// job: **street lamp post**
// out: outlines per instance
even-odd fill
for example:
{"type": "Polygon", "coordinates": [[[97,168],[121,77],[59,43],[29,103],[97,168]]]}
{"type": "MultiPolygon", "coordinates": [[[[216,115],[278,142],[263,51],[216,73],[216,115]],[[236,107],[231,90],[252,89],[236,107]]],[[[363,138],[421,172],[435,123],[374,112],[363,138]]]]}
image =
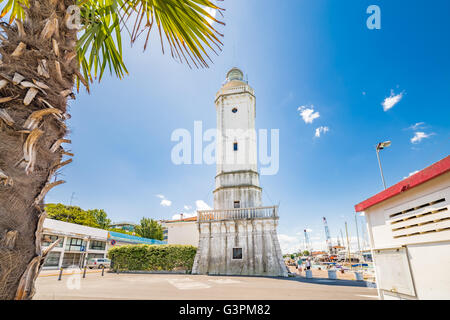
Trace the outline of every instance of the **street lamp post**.
{"type": "Polygon", "coordinates": [[[385,148],[390,146],[391,145],[391,141],[385,141],[387,142],[378,143],[376,146],[377,157],[380,170],[381,175],[384,188],[385,189],[386,189],[386,185],[382,168],[379,153],[379,151],[384,149],[385,148]]]}

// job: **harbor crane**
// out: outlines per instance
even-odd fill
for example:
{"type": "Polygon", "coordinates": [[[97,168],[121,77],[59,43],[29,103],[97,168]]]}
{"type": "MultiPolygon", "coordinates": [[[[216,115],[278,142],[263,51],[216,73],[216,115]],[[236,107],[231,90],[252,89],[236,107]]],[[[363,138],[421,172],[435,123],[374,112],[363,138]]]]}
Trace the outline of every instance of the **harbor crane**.
{"type": "Polygon", "coordinates": [[[332,245],[331,238],[328,226],[327,221],[325,217],[323,217],[324,228],[325,228],[326,241],[329,253],[332,253],[332,245]]]}
{"type": "Polygon", "coordinates": [[[305,243],[305,247],[309,252],[311,256],[311,245],[307,231],[307,229],[304,229],[305,243]]]}

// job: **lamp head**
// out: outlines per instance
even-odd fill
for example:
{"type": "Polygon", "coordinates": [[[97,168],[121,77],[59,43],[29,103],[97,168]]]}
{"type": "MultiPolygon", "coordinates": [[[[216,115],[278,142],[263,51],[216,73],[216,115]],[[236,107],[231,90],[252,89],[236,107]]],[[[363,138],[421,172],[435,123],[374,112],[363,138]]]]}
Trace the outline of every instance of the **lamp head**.
{"type": "Polygon", "coordinates": [[[381,150],[390,146],[391,146],[391,141],[386,141],[384,142],[378,143],[376,148],[378,149],[376,150],[381,150]]]}

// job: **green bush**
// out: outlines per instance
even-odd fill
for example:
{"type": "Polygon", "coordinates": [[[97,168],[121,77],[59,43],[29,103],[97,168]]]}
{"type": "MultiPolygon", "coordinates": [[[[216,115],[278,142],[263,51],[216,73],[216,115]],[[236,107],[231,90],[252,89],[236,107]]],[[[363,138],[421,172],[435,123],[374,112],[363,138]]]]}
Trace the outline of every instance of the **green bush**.
{"type": "Polygon", "coordinates": [[[127,245],[111,248],[108,252],[108,257],[113,261],[113,267],[115,270],[138,271],[167,271],[178,270],[182,269],[191,271],[197,249],[196,247],[188,245],[127,245]]]}

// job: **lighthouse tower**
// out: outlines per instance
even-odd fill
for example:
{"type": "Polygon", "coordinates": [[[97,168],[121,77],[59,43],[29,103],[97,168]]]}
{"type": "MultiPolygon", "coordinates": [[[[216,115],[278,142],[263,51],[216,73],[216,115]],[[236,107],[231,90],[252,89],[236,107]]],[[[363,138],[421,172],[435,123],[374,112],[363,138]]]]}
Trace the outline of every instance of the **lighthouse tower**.
{"type": "Polygon", "coordinates": [[[255,127],[256,109],[256,103],[253,89],[243,80],[243,74],[241,70],[234,68],[228,72],[225,83],[217,94],[215,100],[217,119],[217,158],[216,187],[214,191],[214,209],[252,208],[261,206],[261,189],[259,185],[259,175],[257,169],[257,148],[255,127]]]}
{"type": "Polygon", "coordinates": [[[226,80],[216,95],[215,102],[217,117],[217,141],[216,152],[217,170],[215,179],[214,200],[214,210],[198,211],[199,244],[192,271],[195,274],[237,275],[287,276],[287,269],[284,263],[277,236],[276,229],[278,222],[278,206],[263,207],[261,197],[262,190],[259,184],[259,177],[257,165],[257,145],[255,129],[256,107],[255,92],[244,79],[242,71],[237,68],[232,68],[227,74],[226,80]]]}

